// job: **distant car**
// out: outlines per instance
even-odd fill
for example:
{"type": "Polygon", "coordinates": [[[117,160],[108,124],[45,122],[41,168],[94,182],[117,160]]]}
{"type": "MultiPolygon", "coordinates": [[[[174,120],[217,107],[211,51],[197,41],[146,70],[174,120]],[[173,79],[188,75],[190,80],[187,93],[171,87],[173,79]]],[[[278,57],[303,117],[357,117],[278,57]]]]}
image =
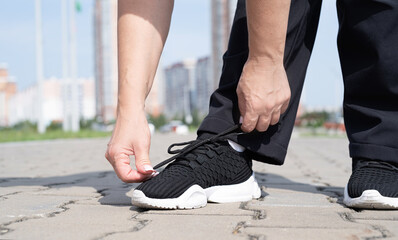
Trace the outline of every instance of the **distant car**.
{"type": "Polygon", "coordinates": [[[181,121],[174,120],[167,124],[162,126],[159,130],[159,131],[164,133],[168,132],[172,132],[183,135],[186,134],[188,134],[189,130],[188,126],[182,123],[181,121]]]}

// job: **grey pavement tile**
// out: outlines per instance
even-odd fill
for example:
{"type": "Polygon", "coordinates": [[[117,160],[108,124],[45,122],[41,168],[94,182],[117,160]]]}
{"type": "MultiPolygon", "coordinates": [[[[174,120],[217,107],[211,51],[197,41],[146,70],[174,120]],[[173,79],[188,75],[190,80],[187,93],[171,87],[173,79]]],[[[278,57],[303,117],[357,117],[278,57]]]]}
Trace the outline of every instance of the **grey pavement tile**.
{"type": "Polygon", "coordinates": [[[133,229],[129,232],[115,233],[111,234],[103,239],[146,239],[150,240],[169,239],[183,240],[188,239],[196,240],[211,239],[229,240],[230,239],[247,239],[247,236],[243,235],[237,231],[237,227],[241,221],[249,221],[251,217],[243,216],[213,216],[191,215],[156,215],[148,214],[137,218],[145,222],[141,225],[141,229],[133,229]]]}
{"type": "Polygon", "coordinates": [[[47,187],[39,186],[14,186],[8,187],[2,186],[0,183],[0,198],[3,197],[7,197],[7,195],[12,195],[20,193],[35,192],[43,190],[48,189],[47,187]]]}
{"type": "Polygon", "coordinates": [[[43,177],[68,174],[83,171],[94,171],[100,169],[106,169],[110,170],[108,164],[104,158],[107,139],[75,139],[73,140],[63,140],[43,141],[19,143],[0,144],[0,157],[7,159],[7,169],[0,169],[0,174],[2,177],[43,177]]]}
{"type": "Polygon", "coordinates": [[[356,221],[357,220],[385,220],[396,221],[397,225],[397,229],[398,227],[398,211],[392,210],[384,210],[386,211],[380,210],[360,210],[362,211],[357,211],[353,212],[350,214],[350,218],[356,221]]]}
{"type": "Polygon", "coordinates": [[[282,184],[273,184],[262,190],[265,195],[262,201],[251,201],[250,206],[262,207],[275,206],[290,206],[313,207],[334,207],[335,204],[328,199],[335,196],[333,193],[327,192],[323,192],[319,191],[315,186],[303,184],[290,185],[282,184]]]}
{"type": "Polygon", "coordinates": [[[259,170],[256,168],[254,168],[256,178],[259,183],[264,185],[273,184],[309,184],[313,183],[312,179],[306,176],[296,169],[289,171],[287,169],[283,171],[277,171],[274,169],[267,169],[259,170]]]}
{"type": "Polygon", "coordinates": [[[141,214],[145,215],[151,214],[160,215],[193,215],[216,216],[253,216],[255,215],[254,211],[245,209],[246,203],[241,203],[228,203],[222,204],[212,203],[208,203],[206,207],[202,208],[195,209],[189,210],[152,210],[146,211],[141,214]]]}
{"type": "Polygon", "coordinates": [[[61,213],[48,218],[30,219],[12,224],[8,226],[9,232],[1,237],[12,239],[86,239],[96,239],[109,233],[121,231],[128,231],[140,223],[132,217],[137,213],[130,210],[130,207],[126,206],[120,206],[116,207],[112,206],[96,206],[69,204],[67,210],[61,213]]]}
{"type": "Polygon", "coordinates": [[[388,239],[398,239],[398,220],[391,221],[385,220],[355,220],[355,222],[359,224],[363,224],[367,226],[372,226],[370,227],[374,230],[379,231],[383,238],[388,239]]]}
{"type": "Polygon", "coordinates": [[[272,227],[252,227],[248,226],[242,230],[243,233],[251,237],[251,239],[261,239],[284,240],[288,239],[301,240],[317,239],[328,240],[345,239],[350,240],[369,239],[373,239],[382,238],[382,236],[379,232],[365,227],[361,228],[346,228],[342,229],[330,228],[306,228],[272,227]]]}
{"type": "MultiPolygon", "coordinates": [[[[358,226],[354,223],[344,218],[345,214],[351,211],[337,205],[334,207],[319,207],[291,206],[269,206],[265,208],[266,217],[260,220],[251,222],[250,226],[255,227],[295,228],[354,228],[358,226]]],[[[248,209],[257,209],[256,206],[249,205],[248,209]]]]}
{"type": "Polygon", "coordinates": [[[22,187],[31,188],[49,188],[54,189],[53,191],[54,195],[58,190],[61,195],[69,190],[66,189],[73,187],[91,188],[97,191],[103,190],[108,188],[117,189],[123,188],[130,185],[124,183],[117,178],[116,174],[112,171],[98,171],[96,172],[84,172],[67,175],[50,176],[46,177],[26,178],[7,178],[7,180],[0,183],[0,187],[11,188],[18,188],[22,187]]]}
{"type": "Polygon", "coordinates": [[[101,194],[97,192],[97,190],[92,187],[86,187],[80,186],[68,185],[61,188],[57,187],[52,187],[48,189],[41,191],[33,193],[34,195],[49,196],[65,196],[72,197],[76,196],[87,197],[97,197],[101,196],[101,194]]]}
{"type": "Polygon", "coordinates": [[[65,211],[65,206],[76,201],[86,198],[85,197],[73,196],[45,196],[27,193],[21,193],[14,195],[9,196],[6,200],[0,202],[0,224],[5,224],[11,222],[17,221],[21,219],[30,218],[41,218],[65,211]]]}

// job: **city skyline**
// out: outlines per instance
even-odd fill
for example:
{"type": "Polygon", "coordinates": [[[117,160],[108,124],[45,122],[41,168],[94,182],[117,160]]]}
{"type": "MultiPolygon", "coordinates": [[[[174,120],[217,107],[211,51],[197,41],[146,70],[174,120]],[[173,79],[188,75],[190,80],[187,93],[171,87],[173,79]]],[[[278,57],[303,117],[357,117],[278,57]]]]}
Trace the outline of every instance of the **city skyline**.
{"type": "MultiPolygon", "coordinates": [[[[333,2],[324,2],[318,34],[313,55],[308,72],[302,100],[307,105],[315,107],[325,106],[340,106],[342,99],[342,82],[337,55],[336,44],[337,19],[333,2]]],[[[35,84],[34,17],[34,1],[26,1],[16,0],[5,3],[0,12],[0,31],[8,33],[0,35],[0,62],[7,63],[11,75],[15,76],[20,90],[35,84]]],[[[161,61],[161,66],[164,67],[188,58],[199,58],[209,56],[211,47],[211,20],[210,1],[191,0],[187,1],[180,1],[176,0],[170,32],[161,61]]],[[[43,0],[44,65],[45,78],[62,76],[61,49],[61,34],[59,29],[61,25],[60,10],[60,1],[43,0]]],[[[94,77],[93,13],[94,0],[81,1],[83,11],[76,16],[77,28],[78,56],[78,77],[94,77]]]]}

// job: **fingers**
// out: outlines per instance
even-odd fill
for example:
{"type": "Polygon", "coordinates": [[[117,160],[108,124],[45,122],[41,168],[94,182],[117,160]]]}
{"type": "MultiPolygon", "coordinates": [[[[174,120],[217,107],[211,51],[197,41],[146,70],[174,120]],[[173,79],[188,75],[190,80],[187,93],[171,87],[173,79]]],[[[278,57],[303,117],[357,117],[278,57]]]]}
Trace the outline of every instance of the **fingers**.
{"type": "Polygon", "coordinates": [[[264,115],[256,116],[251,116],[247,117],[247,113],[245,117],[243,117],[241,129],[245,132],[251,132],[255,129],[260,132],[264,132],[268,129],[270,125],[274,125],[278,123],[280,119],[281,112],[279,111],[275,111],[277,112],[273,112],[271,116],[264,115]]]}
{"type": "Polygon", "coordinates": [[[144,151],[137,151],[140,153],[136,159],[138,158],[138,165],[136,160],[136,164],[140,167],[135,170],[131,168],[130,163],[130,159],[129,155],[133,154],[132,152],[126,153],[119,149],[115,149],[114,147],[108,146],[105,156],[108,161],[109,161],[118,177],[124,182],[129,183],[138,182],[142,182],[154,176],[155,171],[153,169],[150,164],[149,158],[147,153],[146,155],[144,151]]]}
{"type": "Polygon", "coordinates": [[[258,116],[256,115],[245,114],[243,117],[242,125],[241,126],[241,130],[247,133],[252,132],[255,128],[257,124],[258,118],[258,116]]]}
{"type": "Polygon", "coordinates": [[[150,177],[152,175],[148,174],[143,174],[137,171],[132,169],[129,163],[128,163],[117,161],[114,165],[114,169],[119,178],[124,182],[130,183],[135,182],[140,182],[144,181],[150,177]]]}
{"type": "MultiPolygon", "coordinates": [[[[151,177],[151,174],[144,174],[132,169],[130,165],[130,161],[129,156],[125,155],[123,156],[119,156],[119,158],[115,159],[113,160],[115,161],[110,161],[110,162],[114,169],[117,175],[122,181],[127,183],[140,182],[144,181],[151,177]]],[[[109,154],[106,155],[109,157],[109,154]]]]}
{"type": "Polygon", "coordinates": [[[280,113],[281,114],[285,113],[289,105],[289,103],[290,97],[289,100],[285,101],[285,103],[283,104],[281,108],[280,113]]]}
{"type": "Polygon", "coordinates": [[[271,121],[270,117],[264,116],[260,116],[256,126],[256,130],[260,132],[263,132],[267,130],[270,124],[270,119],[271,121]]]}
{"type": "Polygon", "coordinates": [[[277,112],[273,112],[272,117],[270,119],[270,125],[274,125],[278,123],[280,119],[281,113],[280,111],[275,111],[277,112]]]}
{"type": "Polygon", "coordinates": [[[137,146],[135,148],[135,153],[134,151],[135,159],[135,164],[138,171],[139,172],[145,174],[153,174],[156,172],[151,165],[151,163],[149,159],[149,144],[148,146],[144,144],[143,145],[137,146]]]}

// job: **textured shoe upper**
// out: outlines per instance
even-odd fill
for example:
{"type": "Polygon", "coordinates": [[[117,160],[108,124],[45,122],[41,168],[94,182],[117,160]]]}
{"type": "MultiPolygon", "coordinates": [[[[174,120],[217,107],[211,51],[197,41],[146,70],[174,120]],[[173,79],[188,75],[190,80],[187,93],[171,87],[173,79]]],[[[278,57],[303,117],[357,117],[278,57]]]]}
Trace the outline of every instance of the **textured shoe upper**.
{"type": "Polygon", "coordinates": [[[249,178],[252,174],[251,165],[251,161],[246,157],[245,153],[241,153],[237,152],[231,148],[225,138],[212,138],[212,141],[202,140],[191,141],[185,152],[177,151],[180,155],[157,176],[139,185],[137,189],[143,191],[146,196],[152,198],[175,198],[179,196],[192,185],[197,184],[203,188],[220,185],[229,185],[243,182],[249,178]],[[200,144],[196,144],[201,141],[205,141],[200,144]],[[194,148],[189,147],[194,145],[194,148]]]}
{"type": "Polygon", "coordinates": [[[360,197],[365,190],[377,190],[382,196],[389,197],[398,197],[398,167],[391,163],[379,161],[363,159],[353,159],[353,172],[349,180],[348,185],[348,193],[351,198],[355,198],[360,197]]]}

